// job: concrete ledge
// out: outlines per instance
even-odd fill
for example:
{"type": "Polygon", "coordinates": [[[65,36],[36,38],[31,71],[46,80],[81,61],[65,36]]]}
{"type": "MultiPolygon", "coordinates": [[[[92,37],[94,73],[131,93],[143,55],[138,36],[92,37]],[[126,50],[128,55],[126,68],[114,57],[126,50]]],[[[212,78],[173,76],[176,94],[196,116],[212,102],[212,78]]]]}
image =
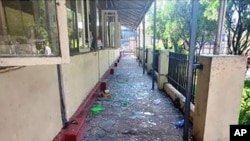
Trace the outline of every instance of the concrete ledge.
{"type": "Polygon", "coordinates": [[[164,81],[165,83],[167,81],[165,77],[165,75],[162,75],[160,74],[156,71],[154,71],[155,81],[157,82],[157,86],[159,90],[163,90],[164,85],[164,81]]]}
{"type": "Polygon", "coordinates": [[[158,81],[159,73],[156,71],[154,71],[154,76],[156,77],[156,81],[158,81]]]}
{"type": "MultiPolygon", "coordinates": [[[[164,91],[165,91],[167,95],[169,95],[174,102],[178,107],[179,108],[184,112],[185,110],[185,97],[177,90],[169,83],[165,83],[167,84],[164,84],[164,91]]],[[[195,107],[194,104],[191,103],[190,106],[190,119],[193,123],[194,111],[195,107]]]]}

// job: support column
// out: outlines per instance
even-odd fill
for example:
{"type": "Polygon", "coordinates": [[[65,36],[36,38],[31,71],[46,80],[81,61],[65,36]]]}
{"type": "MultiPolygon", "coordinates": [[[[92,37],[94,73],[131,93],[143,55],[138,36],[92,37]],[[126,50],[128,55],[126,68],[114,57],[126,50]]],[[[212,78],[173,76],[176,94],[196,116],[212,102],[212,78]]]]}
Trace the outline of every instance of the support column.
{"type": "Polygon", "coordinates": [[[141,60],[141,54],[140,41],[140,26],[139,24],[138,31],[138,52],[139,52],[138,56],[139,54],[138,59],[139,67],[140,65],[140,60],[141,62],[140,58],[141,60]]]}
{"type": "Polygon", "coordinates": [[[157,82],[158,80],[157,84],[158,82],[158,89],[162,90],[164,86],[164,83],[168,82],[167,81],[167,77],[166,77],[168,73],[169,61],[169,51],[167,50],[160,50],[159,60],[158,73],[158,77],[157,82]]]}
{"type": "Polygon", "coordinates": [[[246,69],[246,58],[242,56],[201,56],[199,59],[200,63],[203,64],[203,70],[198,71],[195,99],[195,111],[193,125],[193,134],[196,140],[197,141],[225,141],[229,140],[229,128],[231,124],[238,124],[238,120],[240,111],[241,99],[242,91],[244,84],[245,75],[246,69]]]}
{"type": "MultiPolygon", "coordinates": [[[[154,56],[154,55],[156,48],[156,10],[157,6],[156,8],[156,2],[158,1],[154,0],[154,13],[153,20],[154,18],[153,24],[154,22],[153,27],[153,52],[152,56],[154,56]]],[[[154,68],[151,70],[153,70],[152,73],[152,90],[154,90],[154,68]]],[[[155,66],[154,61],[155,63],[154,58],[155,57],[151,57],[153,58],[152,61],[152,67],[154,67],[155,66]]]]}
{"type": "Polygon", "coordinates": [[[92,36],[93,39],[91,40],[93,40],[91,44],[91,48],[93,49],[97,49],[97,21],[96,23],[97,15],[96,10],[97,6],[97,2],[96,0],[92,0],[91,2],[90,0],[90,7],[91,11],[90,9],[91,23],[91,31],[92,35],[89,35],[91,37],[92,36]]]}
{"type": "Polygon", "coordinates": [[[103,30],[102,25],[102,19],[103,21],[102,16],[101,8],[99,7],[103,6],[103,1],[98,1],[99,8],[98,9],[99,23],[99,29],[98,27],[99,37],[97,38],[101,39],[102,43],[103,41],[104,40],[102,36],[103,35],[102,32],[102,28],[103,30]]]}
{"type": "Polygon", "coordinates": [[[145,65],[146,58],[145,57],[146,51],[145,47],[146,49],[145,42],[145,18],[144,16],[143,23],[143,61],[142,59],[143,63],[142,61],[143,67],[143,73],[144,75],[145,71],[146,63],[145,65]]]}

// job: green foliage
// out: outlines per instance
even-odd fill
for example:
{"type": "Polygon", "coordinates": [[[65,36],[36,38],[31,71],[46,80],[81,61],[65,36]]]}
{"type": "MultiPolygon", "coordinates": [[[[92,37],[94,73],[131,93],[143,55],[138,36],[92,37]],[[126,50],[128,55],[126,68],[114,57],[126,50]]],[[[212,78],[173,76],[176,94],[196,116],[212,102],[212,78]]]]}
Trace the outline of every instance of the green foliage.
{"type": "Polygon", "coordinates": [[[36,33],[37,31],[37,37],[40,39],[47,39],[48,37],[48,33],[45,27],[41,25],[37,25],[39,24],[35,25],[35,28],[34,26],[36,33]]]}
{"type": "MultiPolygon", "coordinates": [[[[248,0],[228,0],[227,4],[227,8],[225,18],[225,25],[227,37],[228,39],[227,44],[229,52],[229,54],[233,54],[237,55],[246,54],[246,50],[249,50],[250,42],[250,16],[249,18],[250,12],[250,1],[248,0]]],[[[211,20],[217,21],[215,20],[218,18],[219,4],[219,0],[209,1],[211,0],[201,0],[201,4],[202,3],[208,6],[204,13],[204,16],[211,20]]]]}
{"type": "MultiPolygon", "coordinates": [[[[173,47],[177,52],[183,49],[189,49],[189,35],[191,19],[191,5],[190,0],[185,0],[179,1],[173,0],[165,3],[158,9],[157,14],[156,20],[157,22],[156,27],[156,31],[157,38],[162,40],[165,48],[173,47]]],[[[250,0],[228,0],[227,7],[225,24],[226,32],[228,39],[227,43],[228,49],[230,54],[240,55],[250,53],[250,15],[250,0]]],[[[204,43],[214,41],[216,35],[218,14],[220,1],[218,0],[200,0],[199,11],[197,39],[196,39],[200,49],[203,47],[204,43]]],[[[153,33],[153,14],[152,9],[149,15],[149,26],[147,30],[148,35],[153,33]]]]}
{"type": "Polygon", "coordinates": [[[249,47],[250,43],[250,37],[249,39],[250,33],[250,8],[250,1],[248,0],[229,0],[228,2],[226,16],[226,21],[225,26],[226,24],[227,34],[229,39],[228,41],[228,45],[229,53],[232,54],[239,55],[243,54],[245,50],[249,47]]]}
{"type": "MultiPolygon", "coordinates": [[[[189,0],[175,1],[177,0],[171,0],[163,4],[157,11],[156,22],[157,20],[156,27],[156,32],[157,38],[162,40],[164,48],[173,48],[177,52],[183,52],[184,48],[186,51],[189,47],[190,23],[191,25],[191,1],[189,0]]],[[[205,42],[210,41],[215,38],[216,26],[216,21],[212,20],[210,20],[206,17],[204,13],[209,5],[209,1],[207,2],[200,3],[200,13],[198,25],[198,33],[197,42],[200,46],[201,47],[203,46],[205,42]]],[[[152,35],[153,31],[153,14],[152,9],[149,13],[149,27],[147,27],[147,33],[152,35]]]]}
{"type": "MultiPolygon", "coordinates": [[[[156,48],[154,49],[159,50],[163,50],[164,48],[163,43],[160,39],[160,41],[156,42],[156,48]]],[[[153,45],[148,45],[147,48],[153,48],[153,45]]]]}
{"type": "Polygon", "coordinates": [[[208,20],[217,21],[218,17],[219,4],[219,0],[212,0],[214,1],[208,0],[201,0],[201,4],[206,6],[206,8],[203,14],[203,16],[207,18],[208,20]]]}
{"type": "Polygon", "coordinates": [[[246,80],[245,83],[242,97],[241,110],[240,109],[239,124],[242,125],[250,125],[250,81],[248,80],[246,80]]]}

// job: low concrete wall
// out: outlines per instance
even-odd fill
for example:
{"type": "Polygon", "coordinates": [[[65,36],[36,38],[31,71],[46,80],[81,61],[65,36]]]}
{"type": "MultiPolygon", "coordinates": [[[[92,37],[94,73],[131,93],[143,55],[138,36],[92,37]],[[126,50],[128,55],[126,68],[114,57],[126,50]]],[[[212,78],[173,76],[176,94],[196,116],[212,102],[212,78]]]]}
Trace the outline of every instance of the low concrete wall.
{"type": "MultiPolygon", "coordinates": [[[[60,108],[59,91],[56,65],[45,65],[43,66],[33,66],[25,67],[21,69],[4,73],[0,73],[0,111],[1,115],[0,122],[0,141],[50,141],[55,137],[62,127],[60,108]]],[[[119,49],[107,49],[99,51],[99,61],[98,58],[98,52],[92,52],[80,55],[72,56],[71,59],[71,63],[62,66],[64,77],[63,77],[65,89],[65,102],[67,114],[67,118],[70,118],[87,96],[89,92],[99,80],[99,76],[100,78],[110,66],[119,56],[119,49]],[[98,68],[98,60],[100,65],[98,68]]]]}
{"type": "MultiPolygon", "coordinates": [[[[185,97],[177,90],[169,83],[166,83],[164,86],[164,90],[167,94],[174,102],[184,113],[185,110],[185,97]]],[[[195,106],[191,103],[190,106],[190,120],[193,121],[194,115],[195,106]]]]}
{"type": "Polygon", "coordinates": [[[109,60],[107,61],[110,63],[108,63],[110,67],[113,61],[113,51],[114,50],[110,49],[108,51],[108,56],[109,60]]]}
{"type": "Polygon", "coordinates": [[[138,59],[139,57],[139,48],[136,48],[135,51],[135,55],[138,59]]]}
{"type": "Polygon", "coordinates": [[[64,81],[65,87],[65,97],[67,112],[68,118],[71,117],[81,103],[86,97],[88,93],[94,86],[98,81],[99,80],[98,63],[98,56],[97,52],[92,52],[83,55],[79,55],[71,57],[71,63],[66,65],[63,65],[64,81]]]}
{"type": "Polygon", "coordinates": [[[159,53],[160,53],[158,61],[158,73],[159,73],[157,78],[158,88],[158,89],[162,90],[164,86],[164,84],[168,81],[166,75],[167,77],[169,65],[169,51],[167,50],[160,50],[159,53]]]}
{"type": "Polygon", "coordinates": [[[1,115],[0,120],[0,141],[49,141],[53,139],[62,126],[60,110],[59,89],[58,87],[56,65],[48,65],[46,66],[35,66],[27,67],[17,70],[10,72],[0,74],[0,91],[0,111],[1,115]]]}
{"type": "Polygon", "coordinates": [[[139,58],[142,63],[143,60],[143,52],[144,54],[143,48],[140,48],[140,53],[139,58]]]}
{"type": "Polygon", "coordinates": [[[106,50],[100,50],[99,53],[99,59],[100,73],[100,77],[104,75],[105,71],[109,68],[109,55],[108,57],[109,53],[108,54],[109,50],[105,49],[106,50]]]}

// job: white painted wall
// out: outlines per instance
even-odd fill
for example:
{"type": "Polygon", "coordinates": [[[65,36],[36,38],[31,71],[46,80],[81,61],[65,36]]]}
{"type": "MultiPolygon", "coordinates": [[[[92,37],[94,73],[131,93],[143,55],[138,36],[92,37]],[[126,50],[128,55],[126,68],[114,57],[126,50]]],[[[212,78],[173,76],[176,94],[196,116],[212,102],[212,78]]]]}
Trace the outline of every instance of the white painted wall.
{"type": "Polygon", "coordinates": [[[99,56],[100,62],[99,61],[100,65],[100,76],[101,78],[109,67],[109,52],[108,54],[109,50],[105,49],[106,50],[102,50],[99,52],[99,56]]]}
{"type": "MultiPolygon", "coordinates": [[[[62,127],[60,110],[59,91],[58,85],[57,70],[55,65],[46,65],[42,66],[32,66],[9,72],[4,73],[0,73],[0,141],[50,141],[55,137],[62,127]]],[[[99,68],[102,75],[110,67],[107,65],[117,59],[119,54],[119,49],[108,49],[99,51],[100,59],[100,66],[98,69],[98,52],[92,52],[80,55],[72,56],[70,64],[63,65],[63,69],[64,77],[66,110],[67,110],[68,118],[75,112],[81,103],[86,97],[89,92],[99,80],[99,68]],[[108,52],[112,54],[116,56],[109,56],[108,52]]]]}
{"type": "Polygon", "coordinates": [[[0,120],[0,141],[48,141],[52,139],[57,133],[61,127],[60,112],[59,93],[58,88],[56,66],[38,66],[26,67],[22,69],[6,73],[0,74],[0,111],[1,115],[0,120]]]}

